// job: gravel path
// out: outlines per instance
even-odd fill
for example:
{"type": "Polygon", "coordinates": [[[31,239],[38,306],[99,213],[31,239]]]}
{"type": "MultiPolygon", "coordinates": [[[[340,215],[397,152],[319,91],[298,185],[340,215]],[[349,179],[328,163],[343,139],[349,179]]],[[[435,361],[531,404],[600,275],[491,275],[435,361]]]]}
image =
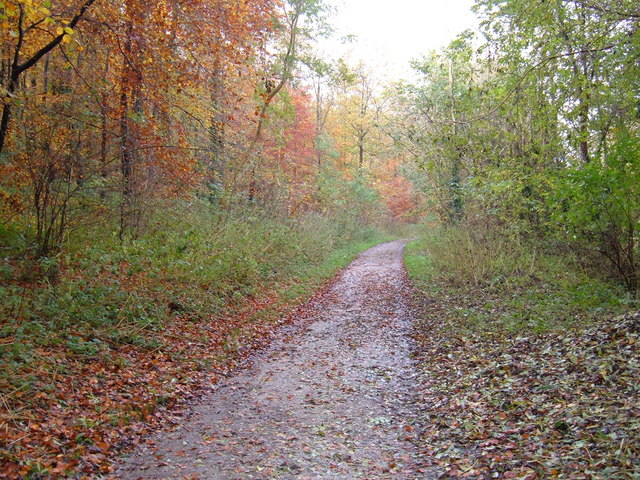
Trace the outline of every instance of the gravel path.
{"type": "Polygon", "coordinates": [[[402,259],[403,240],[378,245],[360,255],[322,296],[306,306],[307,318],[290,328],[267,350],[257,355],[248,368],[221,383],[198,404],[182,426],[173,431],[156,434],[145,447],[123,461],[116,475],[124,479],[395,479],[415,479],[415,465],[412,389],[415,366],[410,357],[410,314],[405,298],[409,295],[402,259]]]}

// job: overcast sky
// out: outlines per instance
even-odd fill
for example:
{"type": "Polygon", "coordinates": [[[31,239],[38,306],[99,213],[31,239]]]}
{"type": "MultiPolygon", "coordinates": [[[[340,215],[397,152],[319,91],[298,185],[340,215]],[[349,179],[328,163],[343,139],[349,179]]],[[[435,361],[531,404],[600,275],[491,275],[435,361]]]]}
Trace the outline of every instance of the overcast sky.
{"type": "Polygon", "coordinates": [[[331,58],[347,57],[352,64],[362,60],[382,76],[387,76],[391,79],[406,78],[411,75],[409,61],[432,49],[437,49],[446,45],[461,31],[475,26],[477,21],[470,9],[474,0],[329,0],[339,11],[331,22],[335,28],[335,37],[339,38],[349,34],[355,35],[358,39],[350,45],[343,45],[336,39],[321,43],[321,47],[331,58]]]}

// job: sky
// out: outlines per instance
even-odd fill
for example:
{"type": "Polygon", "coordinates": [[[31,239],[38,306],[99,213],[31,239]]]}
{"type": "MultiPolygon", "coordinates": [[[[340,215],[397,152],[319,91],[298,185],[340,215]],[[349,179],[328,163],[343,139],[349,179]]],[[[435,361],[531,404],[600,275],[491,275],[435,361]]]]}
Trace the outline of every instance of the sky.
{"type": "Polygon", "coordinates": [[[320,47],[329,56],[335,58],[346,57],[352,65],[361,60],[372,68],[377,74],[390,80],[412,77],[409,61],[433,49],[438,49],[447,45],[458,33],[476,26],[477,21],[471,9],[474,0],[330,0],[339,13],[329,21],[335,28],[335,38],[321,43],[320,47]],[[349,34],[357,36],[355,42],[343,45],[338,39],[349,34]]]}

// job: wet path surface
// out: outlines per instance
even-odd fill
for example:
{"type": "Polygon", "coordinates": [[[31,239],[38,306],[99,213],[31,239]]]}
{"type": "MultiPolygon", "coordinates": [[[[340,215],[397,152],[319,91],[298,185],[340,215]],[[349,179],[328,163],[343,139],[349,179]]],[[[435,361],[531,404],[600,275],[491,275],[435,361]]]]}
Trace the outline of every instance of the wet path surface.
{"type": "Polygon", "coordinates": [[[380,245],[362,253],[338,278],[325,294],[308,306],[311,318],[302,325],[292,327],[268,349],[255,357],[250,367],[219,384],[215,391],[205,396],[182,426],[173,431],[156,434],[150,444],[124,461],[117,472],[119,479],[331,479],[411,479],[419,476],[412,474],[414,454],[412,442],[415,432],[412,426],[414,415],[411,399],[415,367],[410,357],[410,316],[405,299],[408,295],[402,259],[403,240],[380,245]]]}

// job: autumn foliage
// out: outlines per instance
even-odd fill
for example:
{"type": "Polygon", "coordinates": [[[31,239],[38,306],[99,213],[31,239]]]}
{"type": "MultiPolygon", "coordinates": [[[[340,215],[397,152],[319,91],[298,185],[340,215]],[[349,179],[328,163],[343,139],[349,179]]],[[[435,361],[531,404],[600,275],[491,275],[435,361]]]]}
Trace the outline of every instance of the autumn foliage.
{"type": "MultiPolygon", "coordinates": [[[[403,182],[373,172],[380,159],[359,166],[344,152],[335,152],[318,138],[332,136],[317,111],[331,112],[326,99],[313,96],[302,60],[310,55],[313,30],[323,22],[325,7],[320,1],[212,0],[8,0],[0,1],[0,93],[2,116],[0,127],[0,365],[0,478],[55,477],[109,472],[109,456],[128,446],[182,396],[190,396],[204,380],[215,380],[246,354],[236,350],[262,344],[276,324],[248,321],[278,299],[277,289],[302,281],[300,269],[314,270],[336,250],[373,235],[366,223],[380,216],[403,218],[407,209],[392,191],[403,182]]],[[[326,81],[333,101],[347,102],[332,82],[326,81]]]]}

